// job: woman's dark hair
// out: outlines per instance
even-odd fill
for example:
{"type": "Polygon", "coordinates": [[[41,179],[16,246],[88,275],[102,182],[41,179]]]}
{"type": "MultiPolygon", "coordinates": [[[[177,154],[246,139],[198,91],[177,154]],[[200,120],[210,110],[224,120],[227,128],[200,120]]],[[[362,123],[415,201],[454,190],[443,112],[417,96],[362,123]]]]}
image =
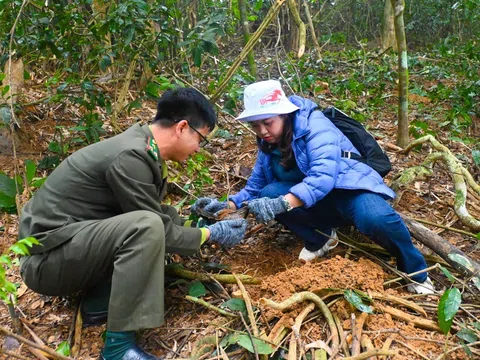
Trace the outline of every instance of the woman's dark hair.
{"type": "Polygon", "coordinates": [[[187,120],[191,126],[197,129],[207,126],[211,130],[216,126],[216,115],[213,107],[203,94],[192,88],[182,88],[180,87],[173,90],[169,90],[164,93],[158,102],[157,107],[157,113],[153,122],[165,127],[173,126],[177,122],[183,120],[187,120]]]}
{"type": "Polygon", "coordinates": [[[293,125],[294,113],[289,113],[291,114],[280,115],[284,120],[284,126],[282,135],[280,141],[276,144],[270,144],[263,141],[257,135],[257,144],[261,151],[269,155],[273,150],[277,148],[280,152],[281,158],[280,164],[286,168],[290,169],[294,167],[296,163],[292,147],[293,133],[293,125]]]}

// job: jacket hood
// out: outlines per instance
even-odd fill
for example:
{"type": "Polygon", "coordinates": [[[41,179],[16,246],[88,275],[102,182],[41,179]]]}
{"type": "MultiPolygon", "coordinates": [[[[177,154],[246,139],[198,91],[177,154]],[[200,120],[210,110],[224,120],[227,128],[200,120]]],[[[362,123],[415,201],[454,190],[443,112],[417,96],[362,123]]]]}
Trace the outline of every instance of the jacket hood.
{"type": "Polygon", "coordinates": [[[291,102],[299,108],[299,109],[296,113],[295,121],[294,126],[295,130],[294,132],[296,138],[301,136],[308,132],[308,124],[309,118],[311,113],[318,108],[317,104],[310,100],[296,95],[293,95],[288,98],[291,102]]]}

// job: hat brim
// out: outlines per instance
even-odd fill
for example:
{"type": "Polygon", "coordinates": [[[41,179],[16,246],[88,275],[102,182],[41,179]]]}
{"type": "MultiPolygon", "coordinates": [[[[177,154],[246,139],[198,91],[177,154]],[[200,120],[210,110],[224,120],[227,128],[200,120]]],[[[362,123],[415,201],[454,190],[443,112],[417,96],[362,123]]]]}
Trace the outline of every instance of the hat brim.
{"type": "Polygon", "coordinates": [[[236,119],[240,121],[244,121],[246,122],[263,120],[272,117],[279,115],[288,114],[299,110],[299,107],[288,101],[288,103],[284,102],[280,103],[278,107],[271,109],[273,108],[266,109],[265,112],[253,111],[244,110],[236,119]]]}

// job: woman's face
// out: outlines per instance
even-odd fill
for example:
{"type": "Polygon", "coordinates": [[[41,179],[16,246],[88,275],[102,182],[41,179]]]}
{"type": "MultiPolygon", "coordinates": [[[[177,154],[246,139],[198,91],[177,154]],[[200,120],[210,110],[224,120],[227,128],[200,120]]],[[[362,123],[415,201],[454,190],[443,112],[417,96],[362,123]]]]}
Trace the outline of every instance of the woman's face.
{"type": "Polygon", "coordinates": [[[266,142],[271,144],[275,144],[279,142],[282,136],[284,128],[285,117],[283,117],[278,115],[264,120],[253,121],[249,123],[252,129],[256,134],[259,137],[266,142]]]}

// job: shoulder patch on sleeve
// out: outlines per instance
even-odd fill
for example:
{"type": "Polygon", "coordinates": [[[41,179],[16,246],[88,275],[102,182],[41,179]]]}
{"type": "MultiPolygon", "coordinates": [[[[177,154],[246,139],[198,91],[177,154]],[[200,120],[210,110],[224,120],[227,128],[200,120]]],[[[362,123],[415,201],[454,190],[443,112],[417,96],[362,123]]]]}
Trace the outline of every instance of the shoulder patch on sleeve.
{"type": "Polygon", "coordinates": [[[155,160],[158,161],[159,157],[159,152],[158,147],[153,137],[148,137],[147,139],[147,143],[146,150],[149,155],[155,160]]]}

